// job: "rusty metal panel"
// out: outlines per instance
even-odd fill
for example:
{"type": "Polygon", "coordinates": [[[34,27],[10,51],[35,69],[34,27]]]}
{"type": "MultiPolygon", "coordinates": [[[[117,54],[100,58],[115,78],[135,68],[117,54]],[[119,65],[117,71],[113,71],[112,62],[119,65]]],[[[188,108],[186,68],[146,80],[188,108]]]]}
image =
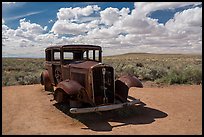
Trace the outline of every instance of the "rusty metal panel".
{"type": "MultiPolygon", "coordinates": [[[[54,46],[46,48],[46,62],[45,66],[47,70],[45,73],[47,73],[45,77],[49,77],[50,81],[56,86],[56,90],[54,92],[54,99],[60,102],[68,101],[71,106],[83,107],[82,103],[89,104],[94,107],[87,111],[104,111],[127,106],[136,102],[131,103],[127,100],[128,92],[130,87],[143,87],[142,82],[134,76],[126,75],[121,77],[115,81],[115,72],[113,67],[102,63],[101,60],[102,51],[100,46],[90,45],[62,45],[60,46],[54,46]],[[73,52],[73,58],[68,58],[66,53],[73,52]],[[95,60],[95,50],[97,50],[97,56],[99,52],[99,59],[95,60]],[[59,54],[55,54],[57,58],[54,57],[54,54],[57,50],[59,54]],[[97,107],[102,105],[109,105],[111,106],[97,107]],[[93,51],[93,56],[91,53],[89,56],[90,50],[93,51]],[[115,104],[122,101],[122,104],[115,104]]],[[[79,111],[85,112],[88,110],[81,109],[79,111]]],[[[41,82],[43,84],[47,82],[41,82]]]]}
{"type": "Polygon", "coordinates": [[[125,83],[128,87],[128,88],[133,87],[138,87],[143,88],[143,86],[140,80],[134,76],[128,75],[123,75],[125,76],[121,76],[118,80],[119,80],[125,83]]]}
{"type": "Polygon", "coordinates": [[[45,67],[47,70],[49,74],[49,78],[50,78],[52,84],[56,83],[54,81],[53,69],[52,65],[53,66],[51,62],[47,62],[46,64],[45,62],[45,67]]]}
{"type": "Polygon", "coordinates": [[[67,79],[67,80],[60,82],[57,86],[57,88],[59,88],[63,89],[66,93],[70,95],[76,94],[82,89],[80,88],[84,88],[77,82],[72,80],[67,79]]]}
{"type": "Polygon", "coordinates": [[[46,70],[42,72],[41,77],[41,84],[44,85],[46,91],[50,91],[52,89],[52,85],[49,74],[47,70],[46,70]]]}
{"type": "Polygon", "coordinates": [[[98,65],[98,62],[92,61],[84,61],[84,62],[76,64],[70,64],[71,67],[80,68],[86,69],[90,69],[91,67],[96,65],[97,63],[98,65]]]}
{"type": "Polygon", "coordinates": [[[63,80],[70,79],[70,66],[68,65],[61,65],[62,77],[63,80]]]}
{"type": "Polygon", "coordinates": [[[122,102],[126,102],[127,100],[129,88],[125,83],[119,80],[116,80],[115,83],[115,97],[121,101],[122,102]]]}
{"type": "Polygon", "coordinates": [[[51,46],[46,48],[46,50],[53,49],[53,48],[58,49],[63,49],[61,48],[66,49],[64,48],[71,49],[92,49],[101,50],[101,47],[100,46],[92,45],[58,45],[56,46],[51,46]]]}

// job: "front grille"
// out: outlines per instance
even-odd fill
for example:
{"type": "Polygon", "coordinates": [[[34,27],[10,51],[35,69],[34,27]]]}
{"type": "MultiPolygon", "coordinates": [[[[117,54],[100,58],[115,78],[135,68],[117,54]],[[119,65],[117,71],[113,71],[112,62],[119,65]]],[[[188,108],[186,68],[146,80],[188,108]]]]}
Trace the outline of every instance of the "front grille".
{"type": "Polygon", "coordinates": [[[92,71],[93,77],[93,84],[94,100],[96,105],[100,105],[105,104],[114,103],[114,71],[112,67],[102,66],[104,67],[94,67],[92,71]]]}

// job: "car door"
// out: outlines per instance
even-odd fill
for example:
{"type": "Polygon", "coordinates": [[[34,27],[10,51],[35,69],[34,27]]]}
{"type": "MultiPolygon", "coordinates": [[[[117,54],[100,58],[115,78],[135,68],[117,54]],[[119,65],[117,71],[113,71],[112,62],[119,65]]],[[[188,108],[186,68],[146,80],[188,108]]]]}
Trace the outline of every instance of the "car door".
{"type": "Polygon", "coordinates": [[[58,83],[62,81],[62,77],[61,64],[61,53],[60,49],[54,49],[53,52],[52,68],[52,72],[54,77],[53,78],[55,84],[57,85],[58,83]]]}

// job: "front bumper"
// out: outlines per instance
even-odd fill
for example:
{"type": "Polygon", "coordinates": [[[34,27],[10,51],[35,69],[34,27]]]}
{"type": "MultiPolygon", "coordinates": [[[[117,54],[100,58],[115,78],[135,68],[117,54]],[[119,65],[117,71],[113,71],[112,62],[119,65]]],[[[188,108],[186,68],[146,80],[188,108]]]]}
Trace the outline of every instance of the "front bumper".
{"type": "Polygon", "coordinates": [[[136,104],[140,103],[140,100],[139,99],[136,99],[132,100],[132,101],[119,104],[108,105],[104,106],[93,107],[85,108],[72,108],[70,109],[70,113],[86,113],[91,112],[106,111],[116,109],[130,106],[136,104]]]}

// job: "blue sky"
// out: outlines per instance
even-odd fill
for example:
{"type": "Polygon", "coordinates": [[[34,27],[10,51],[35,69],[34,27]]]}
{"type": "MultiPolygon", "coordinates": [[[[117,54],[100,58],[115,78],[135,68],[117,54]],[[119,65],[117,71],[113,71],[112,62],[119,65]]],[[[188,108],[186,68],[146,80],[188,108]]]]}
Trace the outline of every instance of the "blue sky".
{"type": "Polygon", "coordinates": [[[166,53],[201,53],[202,47],[202,3],[196,2],[115,2],[14,2],[12,3],[2,3],[2,52],[3,56],[41,57],[45,56],[43,50],[48,46],[58,44],[93,44],[102,46],[104,50],[104,55],[112,55],[130,52],[166,53]]]}
{"type": "Polygon", "coordinates": [[[85,7],[89,5],[94,5],[96,4],[100,6],[102,10],[108,7],[119,8],[117,9],[128,8],[133,9],[134,7],[134,2],[19,2],[21,3],[16,3],[16,6],[12,5],[7,5],[3,6],[3,10],[2,15],[5,20],[8,23],[6,24],[12,28],[17,28],[19,25],[19,19],[25,17],[32,22],[38,23],[39,24],[43,26],[47,25],[49,29],[52,27],[53,23],[49,23],[49,20],[57,20],[56,14],[59,9],[65,7],[85,7]],[[16,20],[16,17],[20,17],[18,18],[16,20]],[[30,13],[31,15],[28,14],[30,13]]]}

